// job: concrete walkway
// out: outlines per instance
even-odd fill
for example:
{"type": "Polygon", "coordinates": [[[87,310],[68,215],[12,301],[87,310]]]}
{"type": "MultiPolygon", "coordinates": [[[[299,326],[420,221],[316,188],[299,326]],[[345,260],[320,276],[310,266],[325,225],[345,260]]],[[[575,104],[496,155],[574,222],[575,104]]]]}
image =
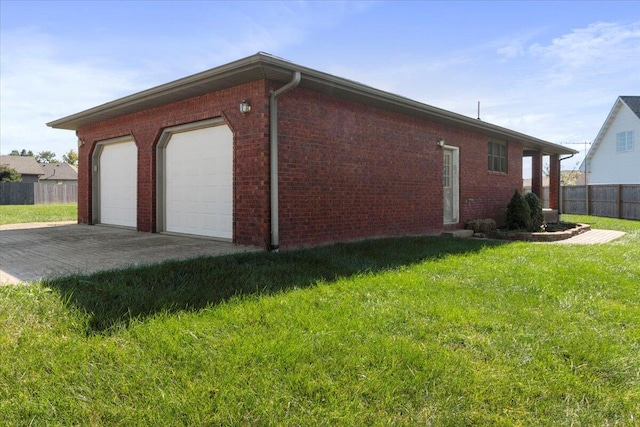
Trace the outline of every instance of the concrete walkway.
{"type": "Polygon", "coordinates": [[[133,230],[114,227],[79,225],[74,222],[20,224],[0,226],[0,284],[14,284],[70,274],[92,272],[160,262],[172,259],[185,259],[200,256],[218,255],[261,250],[260,248],[236,245],[232,243],[203,238],[139,232],[133,230]]]}
{"type": "Polygon", "coordinates": [[[577,244],[584,245],[608,243],[625,235],[627,233],[613,230],[606,230],[592,229],[586,232],[561,241],[550,242],[556,244],[577,244]]]}

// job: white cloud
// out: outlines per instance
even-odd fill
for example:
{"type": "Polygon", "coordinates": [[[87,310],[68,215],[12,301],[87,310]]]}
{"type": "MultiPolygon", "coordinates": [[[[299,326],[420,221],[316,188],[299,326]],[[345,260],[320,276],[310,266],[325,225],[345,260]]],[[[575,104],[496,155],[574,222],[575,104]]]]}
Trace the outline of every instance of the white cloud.
{"type": "Polygon", "coordinates": [[[61,52],[55,39],[30,28],[11,32],[3,32],[0,81],[1,101],[0,121],[2,125],[0,130],[1,152],[7,153],[14,149],[29,149],[36,152],[47,150],[54,151],[59,158],[70,149],[75,148],[76,140],[73,132],[49,129],[45,123],[56,119],[113,99],[114,95],[127,93],[136,88],[136,72],[114,68],[109,64],[91,63],[79,60],[73,61],[57,59],[61,52]]]}
{"type": "Polygon", "coordinates": [[[632,67],[637,71],[638,59],[640,55],[640,21],[627,25],[616,23],[608,23],[600,22],[592,24],[585,28],[574,29],[571,33],[555,39],[548,45],[533,44],[530,48],[531,53],[550,61],[555,61],[557,66],[574,68],[578,68],[602,61],[609,64],[614,63],[625,69],[632,67]],[[624,61],[616,62],[616,56],[624,61]],[[635,61],[627,62],[629,58],[635,58],[635,61]]]}
{"type": "Polygon", "coordinates": [[[601,85],[604,80],[612,87],[619,86],[616,81],[627,82],[631,80],[640,83],[640,26],[640,22],[626,24],[601,22],[592,24],[584,28],[575,29],[570,33],[555,39],[548,45],[536,44],[530,46],[529,51],[533,60],[539,61],[542,70],[544,65],[544,73],[547,85],[555,87],[571,86],[576,90],[591,91],[593,85],[601,85]]]}
{"type": "Polygon", "coordinates": [[[497,49],[498,54],[507,58],[515,58],[524,55],[525,50],[523,44],[518,40],[514,40],[507,45],[501,48],[497,49]]]}

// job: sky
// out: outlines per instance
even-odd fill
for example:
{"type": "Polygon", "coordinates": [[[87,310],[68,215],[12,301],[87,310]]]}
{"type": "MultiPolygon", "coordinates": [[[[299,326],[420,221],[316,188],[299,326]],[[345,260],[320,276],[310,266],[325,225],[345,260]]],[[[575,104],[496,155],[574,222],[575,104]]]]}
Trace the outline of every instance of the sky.
{"type": "Polygon", "coordinates": [[[593,141],[619,95],[640,95],[640,1],[574,1],[570,2],[398,1],[265,1],[177,1],[29,1],[0,0],[0,154],[9,154],[12,150],[53,151],[59,157],[78,146],[74,132],[47,128],[46,123],[143,90],[200,72],[263,51],[302,65],[474,118],[480,100],[482,120],[581,151],[574,158],[563,161],[563,169],[576,169],[585,154],[585,142],[593,141]]]}

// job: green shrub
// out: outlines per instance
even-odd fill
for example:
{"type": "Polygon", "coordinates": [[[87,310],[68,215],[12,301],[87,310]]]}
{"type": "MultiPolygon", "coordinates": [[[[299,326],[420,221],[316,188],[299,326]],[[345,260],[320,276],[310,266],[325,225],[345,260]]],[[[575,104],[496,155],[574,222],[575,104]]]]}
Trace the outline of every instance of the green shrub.
{"type": "Polygon", "coordinates": [[[7,165],[2,164],[0,167],[0,182],[22,182],[22,175],[15,170],[7,165]]]}
{"type": "Polygon", "coordinates": [[[524,198],[530,209],[530,218],[528,222],[527,227],[528,231],[533,232],[539,232],[545,224],[545,220],[542,209],[542,205],[541,201],[537,195],[533,193],[527,193],[524,198]]]}
{"type": "Polygon", "coordinates": [[[528,204],[518,190],[515,190],[514,194],[511,199],[507,207],[505,220],[507,229],[514,230],[526,229],[530,220],[531,214],[530,216],[531,211],[528,204]]]}
{"type": "Polygon", "coordinates": [[[466,229],[470,229],[474,231],[474,233],[491,233],[495,231],[497,227],[495,220],[491,218],[485,219],[479,219],[471,220],[467,221],[466,225],[466,229]]]}

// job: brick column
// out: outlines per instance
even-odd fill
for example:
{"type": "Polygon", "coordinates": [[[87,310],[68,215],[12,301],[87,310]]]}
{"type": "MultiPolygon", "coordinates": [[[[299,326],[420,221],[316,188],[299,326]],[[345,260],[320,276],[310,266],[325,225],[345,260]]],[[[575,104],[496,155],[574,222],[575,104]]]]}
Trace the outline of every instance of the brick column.
{"type": "Polygon", "coordinates": [[[542,150],[532,153],[532,180],[531,191],[539,197],[543,203],[543,190],[542,192],[543,182],[542,178],[543,176],[543,169],[542,165],[543,153],[542,150]]]}
{"type": "Polygon", "coordinates": [[[561,164],[560,165],[559,155],[555,154],[550,156],[549,183],[549,209],[559,209],[559,200],[561,164]]]}

